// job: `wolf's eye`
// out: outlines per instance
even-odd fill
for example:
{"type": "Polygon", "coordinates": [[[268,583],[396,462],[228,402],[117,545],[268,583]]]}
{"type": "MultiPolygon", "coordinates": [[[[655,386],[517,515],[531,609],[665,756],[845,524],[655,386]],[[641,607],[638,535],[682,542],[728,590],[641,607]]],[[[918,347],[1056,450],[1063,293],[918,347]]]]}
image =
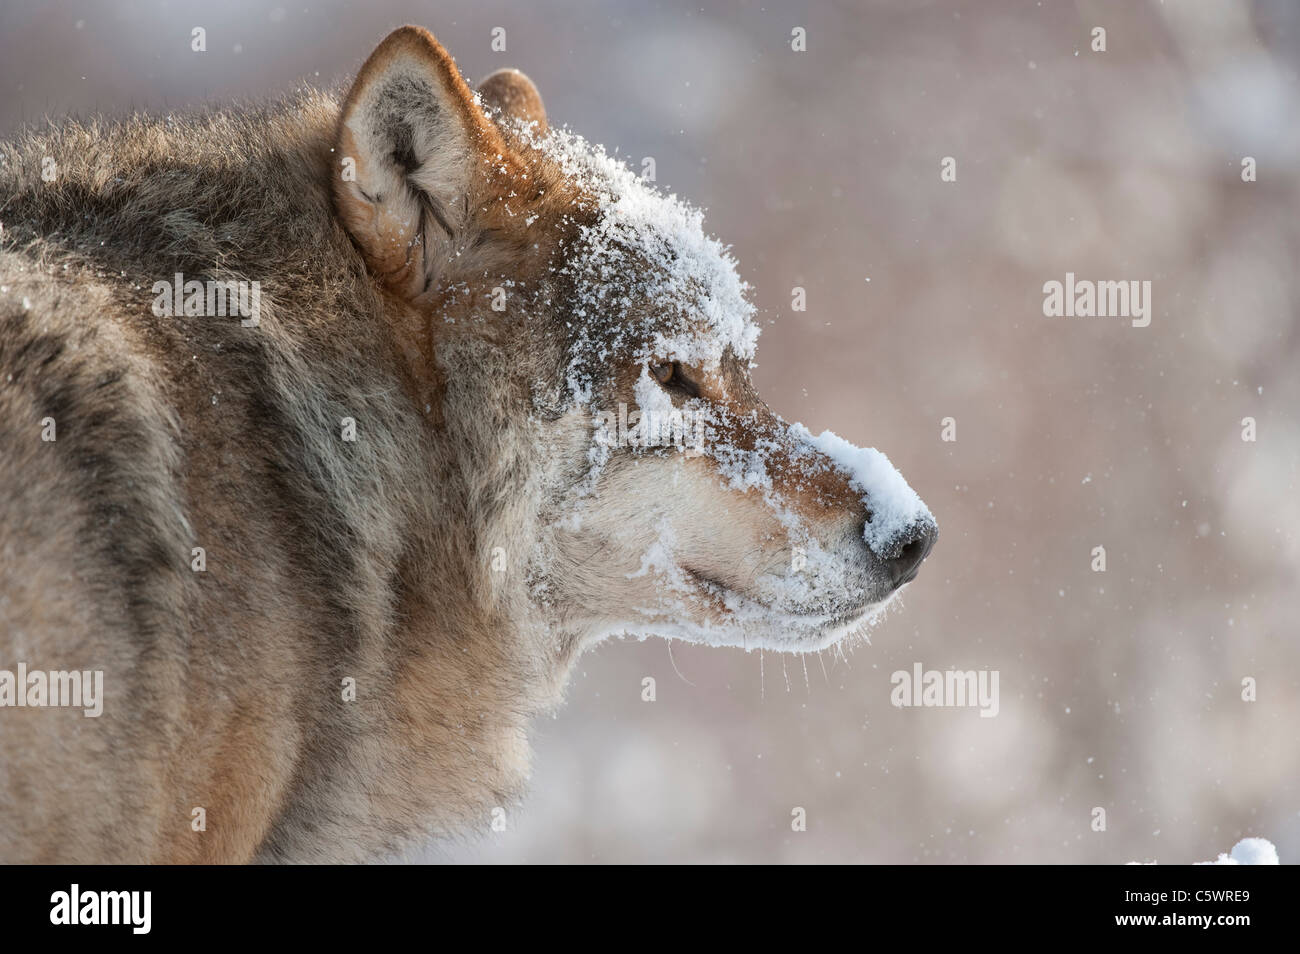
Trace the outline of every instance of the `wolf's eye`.
{"type": "Polygon", "coordinates": [[[650,370],[657,381],[667,390],[679,393],[687,397],[698,397],[700,392],[697,384],[684,373],[680,362],[674,361],[651,365],[650,370]]]}

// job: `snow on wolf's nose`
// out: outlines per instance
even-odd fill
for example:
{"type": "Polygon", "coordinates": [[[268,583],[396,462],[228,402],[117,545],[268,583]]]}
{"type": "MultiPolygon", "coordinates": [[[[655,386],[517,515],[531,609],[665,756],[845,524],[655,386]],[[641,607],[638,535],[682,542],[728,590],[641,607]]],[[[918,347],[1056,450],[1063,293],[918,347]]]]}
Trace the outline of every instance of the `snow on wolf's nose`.
{"type": "Polygon", "coordinates": [[[873,448],[859,448],[827,429],[815,437],[803,424],[791,425],[792,434],[824,454],[849,476],[851,486],[859,493],[872,517],[864,524],[863,537],[870,550],[883,561],[910,562],[910,566],[900,567],[899,577],[912,573],[928,553],[937,535],[937,523],[926,505],[884,454],[873,448]]]}

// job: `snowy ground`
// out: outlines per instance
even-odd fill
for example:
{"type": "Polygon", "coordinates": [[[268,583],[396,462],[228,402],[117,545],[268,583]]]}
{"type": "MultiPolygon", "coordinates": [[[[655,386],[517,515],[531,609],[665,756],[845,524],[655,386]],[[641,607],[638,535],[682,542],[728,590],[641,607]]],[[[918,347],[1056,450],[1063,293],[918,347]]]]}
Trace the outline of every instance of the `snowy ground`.
{"type": "Polygon", "coordinates": [[[1220,854],[1214,862],[1203,862],[1200,864],[1231,865],[1278,865],[1280,861],[1276,848],[1268,840],[1261,838],[1246,838],[1238,842],[1233,848],[1230,854],[1220,854]]]}

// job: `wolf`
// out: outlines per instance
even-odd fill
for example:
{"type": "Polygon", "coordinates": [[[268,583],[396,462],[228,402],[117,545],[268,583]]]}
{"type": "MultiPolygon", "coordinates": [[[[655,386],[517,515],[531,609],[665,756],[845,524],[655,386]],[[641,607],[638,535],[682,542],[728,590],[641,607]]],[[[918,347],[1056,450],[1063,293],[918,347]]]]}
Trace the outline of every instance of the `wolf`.
{"type": "Polygon", "coordinates": [[[610,635],[654,635],[753,650],[814,653],[862,630],[918,572],[938,533],[933,516],[884,455],[780,419],[751,385],[758,325],[730,252],[705,232],[699,210],[649,185],[578,135],[549,125],[538,89],[519,71],[496,71],[472,91],[445,50],[426,29],[406,26],[380,42],[343,96],[308,88],[264,107],[63,123],[23,133],[0,152],[0,669],[102,671],[101,713],[41,704],[26,685],[0,679],[0,862],[363,862],[426,840],[487,830],[494,809],[519,799],[529,771],[529,720],[556,707],[578,656],[610,635]],[[258,289],[257,315],[206,306],[212,286],[258,289]],[[644,424],[656,418],[671,436],[682,414],[699,424],[700,441],[649,440],[644,424]]]}

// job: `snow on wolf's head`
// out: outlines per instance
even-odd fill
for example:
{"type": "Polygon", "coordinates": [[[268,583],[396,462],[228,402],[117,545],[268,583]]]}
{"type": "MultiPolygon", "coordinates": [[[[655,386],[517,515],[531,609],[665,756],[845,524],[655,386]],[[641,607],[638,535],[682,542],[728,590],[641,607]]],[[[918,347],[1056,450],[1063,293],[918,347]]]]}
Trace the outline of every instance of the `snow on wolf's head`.
{"type": "Polygon", "coordinates": [[[799,651],[822,649],[867,623],[916,573],[938,534],[932,515],[883,454],[782,420],[763,403],[750,382],[759,330],[732,258],[704,229],[699,211],[650,187],[622,164],[574,134],[548,129],[539,95],[522,73],[499,71],[471,94],[443,49],[423,30],[407,27],[389,36],[365,64],[345,105],[336,152],[355,161],[354,176],[335,182],[335,203],[346,226],[409,324],[427,321],[432,378],[424,393],[459,461],[447,481],[460,481],[473,499],[473,558],[486,564],[491,553],[522,572],[486,575],[482,597],[579,647],[608,634],[661,635],[712,644],[799,651]]]}

